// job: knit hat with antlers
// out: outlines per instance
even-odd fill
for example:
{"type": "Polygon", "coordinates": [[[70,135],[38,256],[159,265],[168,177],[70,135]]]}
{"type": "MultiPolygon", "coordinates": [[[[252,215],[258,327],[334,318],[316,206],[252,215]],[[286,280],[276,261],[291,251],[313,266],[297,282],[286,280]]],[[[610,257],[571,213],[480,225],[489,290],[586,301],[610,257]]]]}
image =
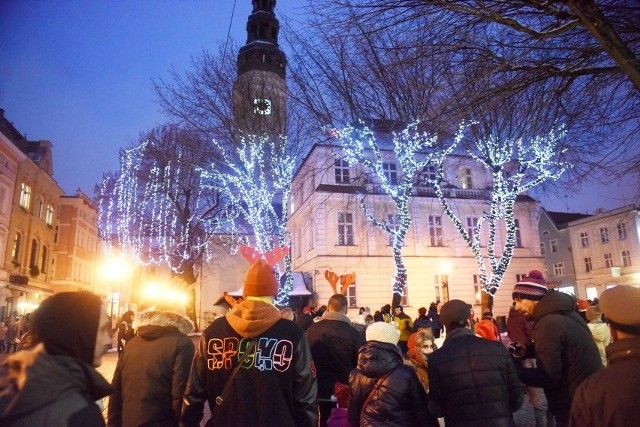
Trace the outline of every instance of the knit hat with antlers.
{"type": "Polygon", "coordinates": [[[288,248],[284,247],[278,247],[264,254],[248,246],[241,246],[240,251],[243,256],[248,262],[252,263],[247,272],[244,283],[243,294],[244,297],[253,296],[276,296],[278,292],[278,280],[272,267],[285,257],[288,252],[288,248]]]}

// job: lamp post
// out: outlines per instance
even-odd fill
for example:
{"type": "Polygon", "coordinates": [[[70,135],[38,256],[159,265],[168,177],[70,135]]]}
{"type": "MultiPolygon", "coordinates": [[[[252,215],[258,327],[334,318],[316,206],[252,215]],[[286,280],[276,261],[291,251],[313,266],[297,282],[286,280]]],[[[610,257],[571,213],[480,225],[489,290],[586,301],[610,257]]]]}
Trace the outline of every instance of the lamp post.
{"type": "Polygon", "coordinates": [[[106,259],[103,265],[103,277],[112,283],[109,303],[110,301],[110,315],[113,321],[115,315],[119,320],[120,314],[120,307],[122,282],[129,274],[131,268],[129,263],[122,254],[119,256],[114,256],[106,259]],[[115,304],[117,304],[117,308],[113,308],[115,304]],[[117,284],[117,291],[115,285],[117,284]]]}

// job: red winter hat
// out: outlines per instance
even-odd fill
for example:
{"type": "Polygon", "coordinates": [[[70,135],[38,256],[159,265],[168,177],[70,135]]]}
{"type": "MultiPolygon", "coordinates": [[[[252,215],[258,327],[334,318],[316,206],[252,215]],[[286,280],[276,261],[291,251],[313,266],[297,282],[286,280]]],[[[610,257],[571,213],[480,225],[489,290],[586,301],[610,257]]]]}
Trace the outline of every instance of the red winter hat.
{"type": "Polygon", "coordinates": [[[589,301],[581,299],[578,299],[577,303],[578,309],[579,311],[583,312],[587,310],[591,305],[590,305],[589,301]]]}
{"type": "Polygon", "coordinates": [[[244,284],[243,293],[244,297],[251,296],[276,296],[278,292],[278,282],[273,269],[265,260],[260,259],[251,265],[247,272],[244,284]]]}
{"type": "Polygon", "coordinates": [[[531,270],[528,275],[521,281],[517,283],[514,287],[512,295],[512,299],[526,299],[536,301],[541,300],[547,292],[546,282],[541,272],[537,270],[531,270]]]}

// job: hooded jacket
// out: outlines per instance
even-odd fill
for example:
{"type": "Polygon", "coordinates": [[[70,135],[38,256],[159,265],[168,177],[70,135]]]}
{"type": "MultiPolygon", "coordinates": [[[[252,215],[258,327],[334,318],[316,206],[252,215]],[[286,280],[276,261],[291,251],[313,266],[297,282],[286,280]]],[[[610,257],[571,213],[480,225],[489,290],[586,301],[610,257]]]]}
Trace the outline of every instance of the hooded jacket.
{"type": "Polygon", "coordinates": [[[235,376],[221,405],[215,423],[224,426],[309,427],[317,425],[317,384],[309,344],[303,330],[292,321],[281,318],[278,310],[270,304],[261,301],[247,300],[235,306],[225,317],[218,318],[205,330],[197,348],[185,394],[181,425],[198,427],[202,417],[204,401],[208,401],[210,409],[215,412],[216,398],[221,395],[225,385],[244,353],[254,340],[257,344],[235,376]]]}
{"type": "Polygon", "coordinates": [[[640,396],[640,381],[636,380],[640,377],[640,337],[617,340],[606,348],[608,366],[586,379],[577,389],[574,396],[570,417],[570,426],[582,427],[617,426],[623,427],[638,425],[638,396],[640,396]]]}
{"type": "Polygon", "coordinates": [[[397,346],[392,344],[376,341],[367,341],[360,349],[358,356],[358,367],[351,372],[349,379],[349,397],[348,416],[351,426],[371,426],[400,427],[423,426],[437,426],[437,420],[427,411],[427,397],[424,389],[412,367],[404,365],[402,357],[397,346]],[[378,379],[386,375],[381,382],[375,387],[378,379]],[[371,398],[366,401],[371,392],[371,398]]]}
{"type": "Polygon", "coordinates": [[[587,324],[576,311],[573,297],[562,292],[550,291],[540,300],[535,309],[534,316],[535,325],[533,337],[537,366],[533,368],[517,367],[520,378],[525,384],[535,387],[543,387],[548,401],[548,411],[564,420],[568,417],[573,394],[582,381],[603,367],[599,353],[587,324]]]}
{"type": "Polygon", "coordinates": [[[115,391],[109,400],[108,415],[108,423],[109,427],[124,426],[138,426],[147,423],[156,426],[177,426],[181,412],[182,399],[194,354],[194,344],[187,335],[193,330],[193,326],[187,318],[176,313],[159,311],[148,311],[137,313],[132,324],[137,333],[127,344],[117,364],[112,383],[115,391]]]}
{"type": "Polygon", "coordinates": [[[62,355],[49,356],[41,343],[34,347],[11,355],[0,367],[0,423],[3,427],[64,426],[105,426],[100,408],[94,402],[110,394],[111,388],[105,379],[91,366],[74,357],[62,355]]]}
{"type": "Polygon", "coordinates": [[[465,328],[459,328],[449,332],[441,348],[430,355],[428,369],[430,387],[429,392],[429,407],[434,415],[440,417],[444,415],[446,426],[489,426],[494,427],[515,425],[512,413],[519,409],[524,400],[522,389],[512,358],[504,346],[499,342],[475,336],[472,330],[465,328]]]}

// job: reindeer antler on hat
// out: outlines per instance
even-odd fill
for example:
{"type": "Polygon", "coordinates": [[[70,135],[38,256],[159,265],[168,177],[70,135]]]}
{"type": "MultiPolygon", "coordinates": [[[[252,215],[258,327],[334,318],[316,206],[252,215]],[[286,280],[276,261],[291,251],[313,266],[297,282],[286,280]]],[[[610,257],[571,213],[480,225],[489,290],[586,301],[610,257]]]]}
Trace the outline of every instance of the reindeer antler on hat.
{"type": "Polygon", "coordinates": [[[355,273],[351,273],[340,275],[330,270],[325,270],[325,277],[330,284],[335,294],[340,293],[346,295],[348,287],[355,281],[356,275],[355,273]],[[341,286],[338,292],[337,286],[338,280],[341,286]]]}
{"type": "Polygon", "coordinates": [[[289,252],[288,247],[282,246],[277,247],[263,254],[263,253],[252,247],[243,244],[240,248],[240,252],[245,259],[251,264],[255,262],[260,259],[264,259],[270,266],[274,266],[283,259],[289,252]]]}

